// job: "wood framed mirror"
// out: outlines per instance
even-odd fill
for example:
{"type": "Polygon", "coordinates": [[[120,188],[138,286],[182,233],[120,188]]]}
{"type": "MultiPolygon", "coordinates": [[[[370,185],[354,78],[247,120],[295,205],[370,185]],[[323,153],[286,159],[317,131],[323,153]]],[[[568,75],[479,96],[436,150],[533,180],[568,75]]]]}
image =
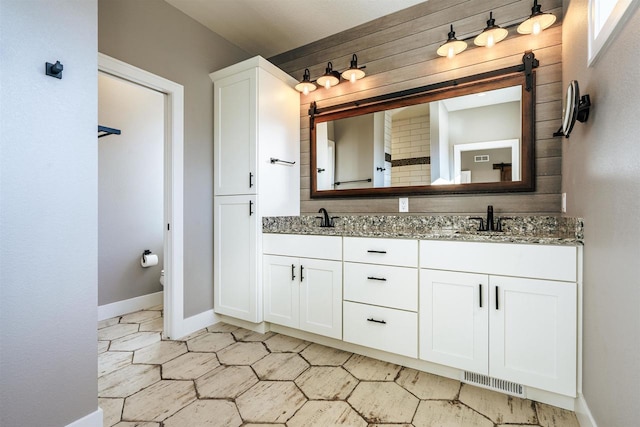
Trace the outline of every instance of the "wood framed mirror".
{"type": "Polygon", "coordinates": [[[535,191],[534,125],[535,87],[535,68],[539,64],[532,52],[525,52],[522,65],[349,103],[322,108],[314,104],[310,107],[311,125],[311,198],[335,197],[462,194],[535,191]]]}

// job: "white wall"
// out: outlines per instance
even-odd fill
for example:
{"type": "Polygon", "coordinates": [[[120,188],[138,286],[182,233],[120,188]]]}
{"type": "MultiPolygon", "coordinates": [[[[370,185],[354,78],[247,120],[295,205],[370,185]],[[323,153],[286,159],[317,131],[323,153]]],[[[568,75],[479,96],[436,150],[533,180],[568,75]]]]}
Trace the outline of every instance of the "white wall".
{"type": "MultiPolygon", "coordinates": [[[[335,164],[335,182],[344,181],[359,180],[373,178],[372,174],[373,156],[372,143],[374,136],[374,118],[373,114],[359,116],[336,120],[334,122],[334,129],[336,157],[335,164]]],[[[372,182],[359,182],[355,183],[342,184],[336,189],[353,188],[365,188],[372,187],[372,182]]]]}
{"type": "Polygon", "coordinates": [[[640,249],[640,122],[638,118],[640,91],[640,71],[637,54],[640,49],[640,9],[636,10],[621,32],[592,68],[587,66],[587,36],[588,0],[565,1],[566,17],[563,24],[563,88],[567,87],[570,80],[578,79],[581,94],[590,94],[593,106],[587,123],[577,123],[569,139],[563,139],[563,168],[562,191],[567,192],[567,215],[585,217],[584,275],[584,344],[583,393],[599,427],[639,425],[640,415],[638,400],[640,393],[640,271],[638,264],[640,249]]]}
{"type": "Polygon", "coordinates": [[[96,322],[97,316],[97,5],[95,0],[0,0],[0,280],[0,423],[3,427],[64,426],[97,410],[96,322]],[[45,61],[52,62],[60,60],[64,67],[62,81],[44,75],[45,61]]]}
{"type": "Polygon", "coordinates": [[[164,261],[163,252],[164,221],[163,217],[164,105],[164,95],[153,90],[101,73],[98,79],[98,124],[121,129],[121,135],[111,135],[100,138],[98,145],[99,172],[98,181],[99,220],[98,249],[98,305],[103,305],[157,292],[162,290],[159,280],[164,261]],[[158,266],[142,268],[139,261],[142,253],[146,248],[159,256],[158,266]]]}

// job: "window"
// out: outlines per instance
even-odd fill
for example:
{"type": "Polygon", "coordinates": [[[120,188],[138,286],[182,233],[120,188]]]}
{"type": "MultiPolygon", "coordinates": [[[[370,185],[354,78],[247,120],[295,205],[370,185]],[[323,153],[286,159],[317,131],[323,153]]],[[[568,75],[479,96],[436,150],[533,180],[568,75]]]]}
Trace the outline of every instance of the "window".
{"type": "Polygon", "coordinates": [[[588,65],[593,66],[601,52],[603,52],[623,27],[625,23],[639,4],[640,0],[589,0],[589,44],[588,65]]]}

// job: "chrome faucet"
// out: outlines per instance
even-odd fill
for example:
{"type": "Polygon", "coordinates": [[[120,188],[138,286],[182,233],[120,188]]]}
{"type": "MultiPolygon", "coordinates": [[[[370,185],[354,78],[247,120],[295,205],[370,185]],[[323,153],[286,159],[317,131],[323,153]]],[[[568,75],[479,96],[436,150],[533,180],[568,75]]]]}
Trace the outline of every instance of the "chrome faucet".
{"type": "Polygon", "coordinates": [[[329,217],[329,215],[326,209],[324,208],[320,208],[318,212],[318,213],[322,213],[324,215],[321,217],[316,217],[322,220],[321,221],[320,227],[335,227],[333,219],[337,218],[339,217],[329,217]]]}

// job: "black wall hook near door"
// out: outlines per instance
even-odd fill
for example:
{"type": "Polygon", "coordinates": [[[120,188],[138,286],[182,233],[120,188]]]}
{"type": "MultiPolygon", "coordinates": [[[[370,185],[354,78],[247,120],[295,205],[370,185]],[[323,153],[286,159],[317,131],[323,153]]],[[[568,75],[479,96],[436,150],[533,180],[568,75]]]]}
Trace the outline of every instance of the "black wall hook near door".
{"type": "Polygon", "coordinates": [[[99,138],[110,135],[119,135],[121,134],[121,130],[98,125],[98,138],[99,138]]]}
{"type": "Polygon", "coordinates": [[[46,61],[45,67],[45,71],[47,76],[50,76],[59,79],[63,78],[62,77],[62,72],[64,68],[60,61],[56,61],[55,64],[50,63],[46,61]]]}

